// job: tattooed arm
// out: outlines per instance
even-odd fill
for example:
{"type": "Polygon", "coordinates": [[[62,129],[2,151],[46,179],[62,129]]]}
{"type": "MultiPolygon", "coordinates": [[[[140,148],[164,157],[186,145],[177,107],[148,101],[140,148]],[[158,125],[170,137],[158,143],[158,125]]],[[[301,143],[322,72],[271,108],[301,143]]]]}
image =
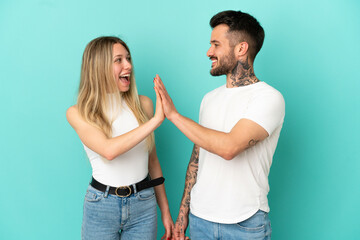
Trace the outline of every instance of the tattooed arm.
{"type": "Polygon", "coordinates": [[[199,147],[196,145],[194,145],[193,150],[188,166],[186,174],[185,184],[184,191],[180,206],[178,218],[177,218],[174,231],[174,235],[175,239],[185,239],[185,234],[188,224],[188,218],[190,207],[190,194],[191,190],[195,184],[196,182],[198,169],[199,153],[199,147]]]}
{"type": "Polygon", "coordinates": [[[162,101],[163,107],[166,117],[196,145],[227,160],[231,160],[240,153],[253,146],[258,142],[263,140],[269,136],[268,132],[262,127],[253,121],[246,119],[239,120],[229,133],[213,130],[202,126],[190,119],[181,115],[176,111],[175,107],[160,78],[157,75],[155,83],[155,88],[159,91],[162,101]]]}

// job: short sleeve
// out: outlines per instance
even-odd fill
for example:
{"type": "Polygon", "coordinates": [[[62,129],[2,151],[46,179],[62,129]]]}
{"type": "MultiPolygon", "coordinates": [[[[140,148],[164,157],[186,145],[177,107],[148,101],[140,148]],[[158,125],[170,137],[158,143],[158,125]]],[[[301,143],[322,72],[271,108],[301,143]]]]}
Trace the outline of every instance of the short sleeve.
{"type": "Polygon", "coordinates": [[[273,131],[283,124],[285,113],[285,102],[283,97],[279,91],[275,90],[268,90],[266,91],[260,92],[250,100],[247,111],[246,112],[244,118],[251,120],[255,122],[264,128],[270,136],[273,132],[273,131]]]}
{"type": "Polygon", "coordinates": [[[208,95],[205,95],[201,102],[200,106],[199,117],[199,122],[200,126],[202,123],[201,118],[202,120],[202,115],[203,109],[205,102],[206,96],[208,95]]]}

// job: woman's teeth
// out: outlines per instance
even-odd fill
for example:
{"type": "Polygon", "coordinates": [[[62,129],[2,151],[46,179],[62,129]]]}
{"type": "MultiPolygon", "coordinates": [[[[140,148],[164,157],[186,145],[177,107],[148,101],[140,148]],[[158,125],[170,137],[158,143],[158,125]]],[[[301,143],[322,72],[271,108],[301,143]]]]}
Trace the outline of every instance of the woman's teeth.
{"type": "Polygon", "coordinates": [[[120,79],[125,81],[129,81],[129,79],[130,75],[128,74],[126,75],[122,75],[121,74],[120,79]]]}

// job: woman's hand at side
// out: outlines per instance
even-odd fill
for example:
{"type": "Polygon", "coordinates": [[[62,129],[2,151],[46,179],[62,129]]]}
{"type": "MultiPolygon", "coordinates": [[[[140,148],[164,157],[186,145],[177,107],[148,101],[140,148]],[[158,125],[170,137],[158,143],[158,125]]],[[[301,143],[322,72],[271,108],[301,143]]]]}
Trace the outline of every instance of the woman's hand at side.
{"type": "Polygon", "coordinates": [[[172,219],[171,216],[170,212],[166,213],[161,215],[161,216],[164,228],[165,228],[165,232],[161,239],[162,240],[168,240],[172,239],[172,237],[174,229],[174,224],[172,219]]]}

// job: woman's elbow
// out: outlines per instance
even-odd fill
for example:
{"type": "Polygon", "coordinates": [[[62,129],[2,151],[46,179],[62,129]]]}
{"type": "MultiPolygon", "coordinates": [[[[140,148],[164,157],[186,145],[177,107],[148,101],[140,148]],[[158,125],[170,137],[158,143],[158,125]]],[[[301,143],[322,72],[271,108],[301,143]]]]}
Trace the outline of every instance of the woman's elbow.
{"type": "Polygon", "coordinates": [[[114,150],[109,147],[107,148],[105,148],[102,154],[102,156],[106,159],[110,161],[116,158],[117,156],[117,155],[114,150]]]}
{"type": "Polygon", "coordinates": [[[111,160],[115,159],[116,156],[112,155],[114,154],[104,153],[103,156],[104,158],[110,161],[113,161],[111,160]]]}

